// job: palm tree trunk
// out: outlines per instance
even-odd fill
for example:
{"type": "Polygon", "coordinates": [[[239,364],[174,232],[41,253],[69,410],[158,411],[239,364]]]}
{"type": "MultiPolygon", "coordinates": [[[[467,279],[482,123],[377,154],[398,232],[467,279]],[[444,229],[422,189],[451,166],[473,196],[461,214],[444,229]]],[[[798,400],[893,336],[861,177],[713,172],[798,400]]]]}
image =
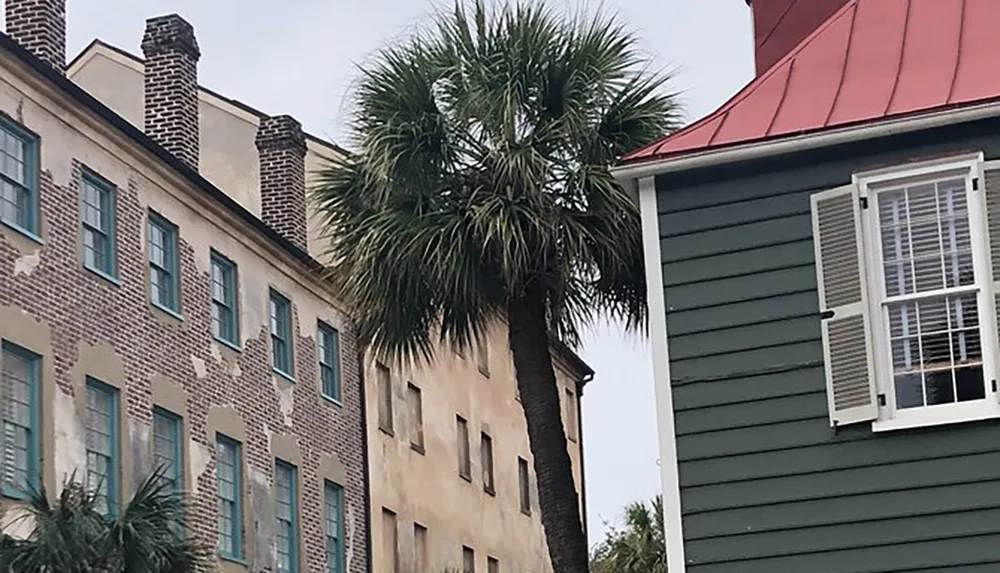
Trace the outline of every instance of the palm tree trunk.
{"type": "Polygon", "coordinates": [[[535,287],[520,298],[510,302],[508,310],[509,338],[522,405],[525,415],[537,482],[541,518],[547,541],[549,554],[555,573],[588,573],[588,550],[582,525],[578,495],[575,486],[561,413],[559,393],[551,358],[546,317],[545,292],[535,287]]]}

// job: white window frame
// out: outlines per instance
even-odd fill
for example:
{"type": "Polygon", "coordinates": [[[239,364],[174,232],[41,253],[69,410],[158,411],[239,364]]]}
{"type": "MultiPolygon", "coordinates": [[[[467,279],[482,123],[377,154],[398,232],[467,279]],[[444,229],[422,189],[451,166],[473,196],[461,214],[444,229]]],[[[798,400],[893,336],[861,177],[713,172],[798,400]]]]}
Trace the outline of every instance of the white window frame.
{"type": "MultiPolygon", "coordinates": [[[[996,324],[989,252],[990,248],[987,230],[984,185],[980,184],[978,190],[974,190],[974,180],[983,181],[983,154],[961,156],[855,174],[853,178],[861,199],[869,208],[862,210],[862,237],[867,279],[868,303],[874,353],[876,391],[879,397],[878,417],[872,424],[872,430],[877,432],[973,421],[1000,417],[1000,403],[992,383],[998,358],[996,324]],[[888,311],[884,304],[886,297],[877,199],[878,189],[893,189],[892,183],[926,179],[930,181],[957,176],[965,177],[973,264],[976,283],[967,289],[976,291],[983,359],[984,399],[980,400],[899,410],[895,406],[896,399],[893,381],[891,349],[888,332],[888,311]]],[[[922,299],[936,292],[946,292],[942,289],[913,295],[914,299],[922,299]]]]}

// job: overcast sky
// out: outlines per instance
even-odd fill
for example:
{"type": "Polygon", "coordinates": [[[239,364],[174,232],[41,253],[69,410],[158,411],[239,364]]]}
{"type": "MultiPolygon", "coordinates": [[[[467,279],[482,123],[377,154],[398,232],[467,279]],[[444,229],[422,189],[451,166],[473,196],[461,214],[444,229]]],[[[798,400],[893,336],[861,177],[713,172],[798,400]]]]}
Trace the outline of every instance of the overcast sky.
{"type": "MultiPolygon", "coordinates": [[[[75,56],[95,37],[138,54],[146,16],[177,12],[194,24],[202,53],[199,71],[202,85],[271,114],[289,113],[299,119],[312,134],[338,140],[346,110],[344,100],[359,65],[382,44],[399,36],[433,9],[430,0],[68,0],[69,57],[75,56]]],[[[658,453],[652,379],[648,343],[640,337],[626,337],[613,328],[600,328],[589,336],[580,354],[598,371],[584,398],[585,449],[589,520],[592,543],[604,532],[603,521],[617,519],[622,504],[660,492],[658,453]]],[[[733,94],[752,74],[751,31],[749,11],[744,0],[605,0],[603,7],[614,12],[642,38],[642,47],[655,58],[655,66],[676,70],[673,88],[682,92],[689,120],[707,114],[733,94]]],[[[565,7],[583,4],[583,0],[551,0],[551,6],[565,7]]]]}

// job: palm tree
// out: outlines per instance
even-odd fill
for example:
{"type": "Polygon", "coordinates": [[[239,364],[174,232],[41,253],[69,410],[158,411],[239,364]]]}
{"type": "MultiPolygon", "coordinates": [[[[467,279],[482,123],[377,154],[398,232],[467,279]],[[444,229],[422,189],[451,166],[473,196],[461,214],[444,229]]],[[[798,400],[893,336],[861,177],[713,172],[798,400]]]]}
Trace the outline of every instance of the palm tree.
{"type": "Polygon", "coordinates": [[[182,499],[163,478],[163,471],[156,470],[140,484],[132,498],[115,517],[109,518],[99,510],[100,505],[94,494],[72,477],[65,483],[56,503],[52,503],[44,487],[29,492],[26,513],[12,519],[27,519],[33,524],[30,534],[23,540],[0,533],[0,571],[7,573],[192,573],[207,571],[212,563],[212,551],[208,546],[184,536],[184,516],[186,509],[182,499]]]}
{"type": "Polygon", "coordinates": [[[361,339],[381,359],[415,363],[432,361],[437,344],[464,352],[500,323],[506,326],[534,460],[542,519],[556,573],[582,573],[588,569],[588,553],[560,414],[559,397],[550,352],[552,341],[578,345],[580,329],[602,314],[618,319],[634,330],[645,326],[646,302],[638,210],[607,170],[625,152],[652,141],[677,126],[680,112],[673,96],[662,91],[667,76],[647,72],[634,38],[611,17],[563,17],[536,3],[488,8],[479,0],[468,10],[459,3],[436,17],[433,25],[381,50],[360,74],[349,131],[358,151],[326,167],[312,195],[327,235],[331,279],[356,311],[361,339]]]}
{"type": "Polygon", "coordinates": [[[666,573],[666,549],[662,517],[663,513],[662,497],[658,495],[648,505],[641,502],[635,502],[626,506],[624,528],[620,529],[612,527],[595,550],[592,562],[593,573],[666,573]]]}

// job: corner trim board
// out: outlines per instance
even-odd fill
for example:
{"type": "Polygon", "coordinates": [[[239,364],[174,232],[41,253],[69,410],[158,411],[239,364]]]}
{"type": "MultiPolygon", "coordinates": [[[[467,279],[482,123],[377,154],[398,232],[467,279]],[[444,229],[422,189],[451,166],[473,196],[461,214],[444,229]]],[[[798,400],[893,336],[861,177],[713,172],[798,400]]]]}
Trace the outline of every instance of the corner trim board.
{"type": "Polygon", "coordinates": [[[658,432],[667,562],[667,570],[671,573],[686,573],[685,561],[677,448],[670,371],[666,316],[667,309],[663,282],[655,182],[655,178],[651,176],[637,180],[648,297],[649,326],[658,432]]]}

